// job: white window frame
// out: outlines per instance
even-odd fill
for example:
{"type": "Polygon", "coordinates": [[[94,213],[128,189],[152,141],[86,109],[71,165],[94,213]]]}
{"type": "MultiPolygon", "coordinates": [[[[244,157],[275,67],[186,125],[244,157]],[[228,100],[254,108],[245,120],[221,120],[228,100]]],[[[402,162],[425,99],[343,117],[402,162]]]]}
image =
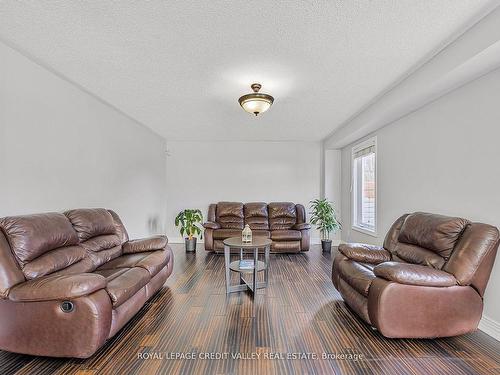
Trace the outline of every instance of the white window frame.
{"type": "Polygon", "coordinates": [[[353,146],[351,154],[351,228],[356,231],[375,237],[378,237],[377,226],[378,228],[378,180],[377,155],[378,151],[377,144],[377,139],[375,136],[353,146]],[[359,150],[374,146],[375,154],[375,172],[374,170],[375,178],[375,200],[374,204],[375,214],[375,224],[373,229],[362,227],[356,224],[356,202],[359,198],[354,189],[356,176],[354,176],[355,155],[359,150]]]}

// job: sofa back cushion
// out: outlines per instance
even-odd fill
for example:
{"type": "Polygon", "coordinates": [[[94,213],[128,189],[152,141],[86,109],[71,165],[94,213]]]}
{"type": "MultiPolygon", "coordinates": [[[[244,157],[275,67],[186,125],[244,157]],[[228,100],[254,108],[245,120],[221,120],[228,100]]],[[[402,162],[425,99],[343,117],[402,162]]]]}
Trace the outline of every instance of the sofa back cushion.
{"type": "Polygon", "coordinates": [[[435,253],[446,260],[450,257],[457,241],[467,225],[470,221],[460,218],[427,213],[417,212],[407,216],[402,225],[398,238],[398,242],[417,246],[435,253]]]}
{"type": "Polygon", "coordinates": [[[268,205],[269,219],[270,230],[286,230],[291,229],[293,225],[297,224],[297,216],[295,204],[288,202],[273,202],[268,205]]]}
{"type": "Polygon", "coordinates": [[[452,254],[443,268],[446,271],[453,274],[460,285],[472,285],[479,293],[482,296],[485,290],[495,259],[500,240],[499,229],[490,225],[479,223],[472,223],[467,225],[463,233],[458,241],[452,254]]]}
{"type": "Polygon", "coordinates": [[[64,213],[70,221],[78,235],[80,241],[85,241],[90,238],[102,235],[116,234],[116,229],[114,220],[111,214],[108,210],[99,208],[93,209],[76,209],[68,211],[64,213]]]}
{"type": "Polygon", "coordinates": [[[83,259],[85,252],[78,245],[78,237],[70,222],[62,213],[45,213],[1,218],[0,227],[5,236],[16,259],[26,278],[31,279],[48,274],[69,266],[83,259]]]}
{"type": "Polygon", "coordinates": [[[25,281],[24,275],[17,261],[14,256],[7,239],[4,234],[2,230],[0,230],[0,298],[6,298],[10,289],[10,288],[21,282],[25,281]]]}
{"type": "Polygon", "coordinates": [[[400,217],[394,222],[389,230],[386,235],[384,240],[383,247],[387,250],[394,254],[396,245],[399,243],[398,239],[401,229],[402,226],[408,214],[405,214],[400,217]]]}
{"type": "Polygon", "coordinates": [[[80,246],[69,246],[63,247],[48,252],[28,263],[23,266],[23,271],[27,279],[32,279],[50,274],[54,272],[59,271],[71,266],[84,259],[86,255],[85,249],[80,246]]]}
{"type": "Polygon", "coordinates": [[[246,203],[244,206],[244,218],[245,220],[244,225],[248,224],[252,230],[268,230],[269,228],[268,213],[267,204],[260,202],[253,202],[251,203],[246,203]]]}
{"type": "Polygon", "coordinates": [[[418,246],[405,243],[401,242],[397,242],[392,251],[393,260],[397,261],[401,261],[409,263],[427,266],[437,269],[441,269],[445,263],[445,259],[439,255],[431,251],[418,246]]]}
{"type": "Polygon", "coordinates": [[[78,244],[78,238],[76,233],[69,222],[64,215],[57,213],[46,213],[44,214],[37,214],[11,217],[7,217],[0,219],[0,226],[6,235],[12,250],[19,261],[24,264],[51,250],[62,247],[74,245],[78,244]]]}
{"type": "Polygon", "coordinates": [[[77,209],[64,212],[72,224],[80,239],[80,245],[87,251],[87,255],[91,260],[94,267],[96,268],[109,261],[121,255],[122,251],[121,247],[123,238],[123,233],[119,231],[114,218],[108,210],[100,208],[93,209],[77,209]]]}
{"type": "Polygon", "coordinates": [[[244,225],[244,214],[243,203],[237,202],[220,202],[217,204],[216,215],[216,219],[223,229],[243,229],[244,225]]]}
{"type": "Polygon", "coordinates": [[[107,210],[111,215],[113,218],[117,235],[120,237],[122,244],[128,241],[129,239],[128,233],[120,218],[117,213],[111,210],[107,210]]]}

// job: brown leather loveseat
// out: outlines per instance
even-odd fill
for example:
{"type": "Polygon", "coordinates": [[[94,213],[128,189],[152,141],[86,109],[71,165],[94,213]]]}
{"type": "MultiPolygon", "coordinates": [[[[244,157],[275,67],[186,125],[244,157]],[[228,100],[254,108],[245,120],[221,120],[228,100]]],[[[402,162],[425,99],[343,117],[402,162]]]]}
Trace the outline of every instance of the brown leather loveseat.
{"type": "Polygon", "coordinates": [[[160,289],[172,272],[173,256],[165,236],[157,236],[146,239],[129,241],[127,232],[118,216],[112,211],[104,209],[78,209],[60,213],[49,213],[0,218],[0,349],[13,352],[44,356],[85,358],[90,356],[131,319],[154,293],[160,289]]]}
{"type": "Polygon", "coordinates": [[[361,244],[341,244],[333,263],[332,280],[347,304],[365,321],[376,328],[386,337],[399,338],[429,338],[459,335],[476,330],[482,314],[483,296],[494,262],[499,243],[499,231],[495,227],[480,223],[472,223],[465,219],[418,212],[400,217],[393,225],[386,236],[383,247],[361,244]]]}
{"type": "Polygon", "coordinates": [[[276,202],[270,203],[256,202],[243,204],[239,202],[221,202],[210,205],[208,211],[208,222],[204,223],[205,251],[220,251],[224,250],[223,239],[240,236],[243,229],[246,224],[250,226],[253,236],[263,236],[272,240],[271,250],[275,252],[284,252],[289,253],[309,250],[310,242],[310,224],[306,223],[306,213],[303,205],[286,202],[276,202]]]}

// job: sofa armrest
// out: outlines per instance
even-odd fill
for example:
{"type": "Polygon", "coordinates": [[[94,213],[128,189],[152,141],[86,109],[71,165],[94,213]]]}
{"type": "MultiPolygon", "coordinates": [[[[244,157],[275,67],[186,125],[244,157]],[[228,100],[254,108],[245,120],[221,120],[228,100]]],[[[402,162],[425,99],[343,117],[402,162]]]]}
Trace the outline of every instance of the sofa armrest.
{"type": "Polygon", "coordinates": [[[355,261],[373,264],[378,264],[383,262],[387,262],[391,260],[391,256],[390,252],[383,248],[383,247],[365,244],[355,243],[344,243],[339,245],[338,249],[340,253],[341,253],[348,258],[355,261]]]}
{"type": "Polygon", "coordinates": [[[143,252],[153,251],[162,249],[166,246],[168,242],[168,238],[163,235],[160,235],[142,239],[133,240],[123,243],[123,254],[129,254],[143,252]]]}
{"type": "Polygon", "coordinates": [[[413,264],[394,262],[385,262],[374,267],[373,271],[376,276],[384,279],[402,284],[411,285],[442,287],[447,287],[457,285],[457,281],[453,275],[443,271],[435,269],[431,267],[413,264]]]}
{"type": "Polygon", "coordinates": [[[297,223],[299,224],[295,224],[292,228],[296,230],[307,230],[311,229],[311,225],[308,223],[297,223]]]}
{"type": "Polygon", "coordinates": [[[209,229],[220,229],[221,227],[219,223],[213,222],[205,222],[203,225],[204,228],[209,229]]]}
{"type": "Polygon", "coordinates": [[[10,300],[17,302],[28,302],[73,299],[79,297],[88,295],[106,287],[107,283],[105,278],[101,275],[89,273],[71,275],[61,275],[47,276],[31,280],[17,285],[11,289],[8,296],[10,300]]]}

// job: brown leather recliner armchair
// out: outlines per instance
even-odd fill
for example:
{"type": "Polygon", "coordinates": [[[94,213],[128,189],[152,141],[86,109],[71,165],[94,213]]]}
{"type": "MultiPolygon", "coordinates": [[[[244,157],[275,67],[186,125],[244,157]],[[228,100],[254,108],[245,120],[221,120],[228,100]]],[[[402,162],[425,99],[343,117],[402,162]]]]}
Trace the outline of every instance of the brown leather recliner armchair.
{"type": "Polygon", "coordinates": [[[50,213],[0,218],[0,349],[24,354],[59,357],[74,357],[85,358],[90,356],[121,329],[163,285],[171,273],[173,265],[173,255],[165,236],[157,236],[146,239],[129,241],[127,232],[116,212],[103,209],[77,209],[63,213],[50,213]]]}
{"type": "Polygon", "coordinates": [[[208,222],[204,223],[205,251],[224,251],[223,239],[240,236],[244,227],[247,223],[252,230],[253,236],[263,236],[272,240],[271,250],[275,252],[284,252],[289,253],[309,250],[310,242],[310,224],[306,223],[306,213],[303,205],[286,202],[278,202],[268,203],[256,202],[244,204],[240,202],[221,202],[210,205],[208,211],[208,222]]]}
{"type": "Polygon", "coordinates": [[[475,223],[459,218],[418,212],[400,217],[389,230],[382,247],[363,244],[341,244],[333,264],[332,279],[347,305],[365,321],[379,330],[384,336],[394,338],[429,338],[455,336],[476,330],[482,314],[483,296],[494,262],[499,243],[499,232],[497,228],[486,224],[475,223]]]}

